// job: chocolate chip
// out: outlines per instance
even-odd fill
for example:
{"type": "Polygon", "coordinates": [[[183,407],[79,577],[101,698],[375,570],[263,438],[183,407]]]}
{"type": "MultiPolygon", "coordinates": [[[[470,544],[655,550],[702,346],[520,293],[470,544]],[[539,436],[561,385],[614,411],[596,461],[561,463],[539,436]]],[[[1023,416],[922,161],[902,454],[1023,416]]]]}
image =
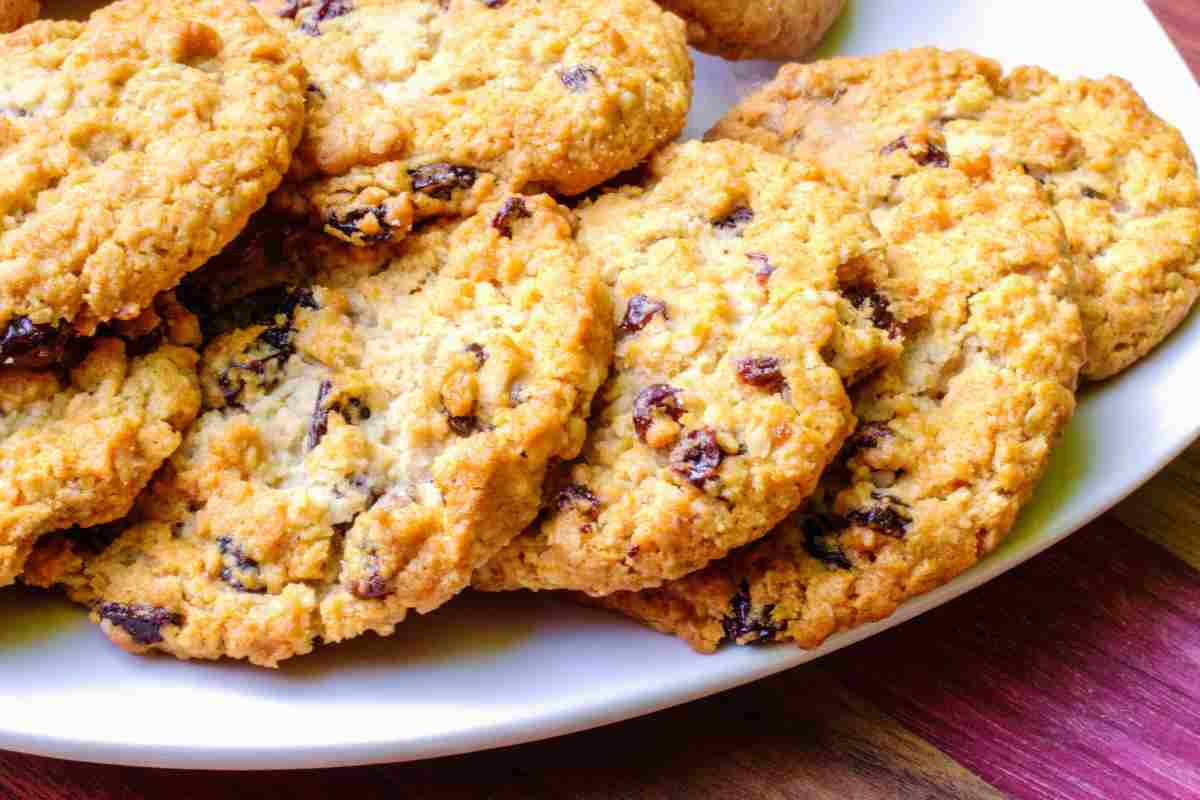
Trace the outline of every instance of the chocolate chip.
{"type": "Polygon", "coordinates": [[[221,579],[230,586],[240,591],[256,594],[265,592],[264,588],[254,587],[247,585],[246,581],[252,581],[257,582],[257,575],[259,571],[259,565],[257,561],[246,556],[230,537],[222,536],[217,539],[218,549],[222,556],[223,566],[220,572],[221,579]]]}
{"type": "Polygon", "coordinates": [[[759,252],[747,253],[747,257],[755,266],[754,276],[760,285],[766,286],[771,276],[776,269],[771,263],[767,255],[759,252]]]}
{"type": "Polygon", "coordinates": [[[332,383],[327,380],[322,380],[319,386],[314,410],[311,419],[308,433],[306,439],[306,450],[310,451],[316,447],[327,432],[328,424],[328,417],[330,409],[325,407],[326,401],[332,389],[332,383]]]}
{"type": "Polygon", "coordinates": [[[468,352],[475,356],[478,365],[481,369],[488,359],[488,354],[486,350],[481,344],[475,343],[471,343],[464,349],[468,352]]]}
{"type": "Polygon", "coordinates": [[[517,219],[532,217],[523,198],[519,197],[512,197],[505,201],[501,208],[494,216],[491,224],[503,237],[511,239],[513,234],[513,222],[517,219]]]}
{"type": "Polygon", "coordinates": [[[49,324],[35,324],[26,317],[16,317],[9,322],[0,340],[0,363],[7,366],[14,366],[29,369],[41,369],[62,362],[72,335],[63,328],[49,324]]]}
{"type": "Polygon", "coordinates": [[[560,80],[565,87],[574,93],[580,93],[586,91],[591,80],[599,80],[599,72],[595,67],[588,65],[579,65],[558,72],[560,80]]]}
{"type": "Polygon", "coordinates": [[[577,484],[568,484],[558,491],[554,502],[557,510],[564,511],[573,508],[585,517],[595,519],[598,515],[600,507],[600,501],[588,487],[577,484]]]}
{"type": "Polygon", "coordinates": [[[695,430],[687,433],[672,452],[670,456],[670,463],[673,470],[698,488],[703,488],[706,482],[715,478],[725,455],[718,443],[715,433],[709,430],[695,430]]]}
{"type": "Polygon", "coordinates": [[[646,326],[655,315],[661,313],[664,319],[669,319],[665,302],[638,293],[629,299],[624,316],[619,326],[619,331],[623,333],[632,333],[640,331],[646,326]]]}
{"type": "Polygon", "coordinates": [[[354,10],[352,4],[346,0],[322,0],[310,17],[301,25],[301,30],[311,36],[320,36],[320,23],[345,15],[354,10]]]}
{"type": "Polygon", "coordinates": [[[847,513],[845,519],[849,524],[868,528],[879,533],[896,538],[902,538],[906,532],[907,526],[912,520],[899,512],[893,506],[874,506],[863,509],[856,509],[847,513]]]}
{"type": "Polygon", "coordinates": [[[644,442],[652,421],[653,410],[658,409],[676,421],[682,416],[684,410],[679,401],[678,397],[680,390],[667,384],[652,384],[639,392],[635,399],[633,414],[633,423],[638,436],[644,442]]]}
{"type": "Polygon", "coordinates": [[[738,591],[731,600],[729,612],[721,622],[727,640],[739,644],[769,643],[783,630],[783,626],[772,623],[771,619],[775,606],[771,604],[764,607],[761,614],[754,613],[748,581],[742,580],[738,591]]]}
{"type": "Polygon", "coordinates": [[[409,169],[408,173],[414,189],[441,200],[450,200],[456,189],[466,190],[472,187],[477,179],[477,171],[473,168],[444,163],[435,163],[409,169]]]}
{"type": "Polygon", "coordinates": [[[850,455],[862,450],[875,448],[882,441],[892,435],[892,430],[887,424],[879,422],[862,423],[847,441],[845,447],[846,454],[850,455]]]}
{"type": "Polygon", "coordinates": [[[843,289],[843,294],[856,309],[865,310],[874,326],[887,331],[891,338],[895,338],[901,335],[901,329],[890,310],[890,304],[885,296],[870,287],[850,287],[843,289]]]}
{"type": "MultiPolygon", "coordinates": [[[[948,154],[942,149],[932,142],[927,142],[924,151],[912,156],[914,161],[921,166],[934,166],[944,168],[949,167],[950,161],[948,154]]],[[[906,136],[902,136],[881,148],[880,155],[885,156],[902,149],[909,150],[909,143],[906,136]]]]}
{"type": "Polygon", "coordinates": [[[787,385],[780,368],[780,359],[768,356],[737,359],[736,366],[738,378],[742,383],[774,392],[779,392],[787,385]]]}
{"type": "Polygon", "coordinates": [[[849,525],[846,519],[839,515],[822,513],[806,516],[801,523],[801,528],[804,535],[804,549],[810,556],[831,566],[848,570],[852,565],[841,549],[836,536],[849,525]]]}
{"type": "Polygon", "coordinates": [[[725,216],[712,221],[712,225],[721,235],[729,237],[741,236],[743,229],[754,219],[754,213],[752,209],[745,206],[739,206],[725,216]]]}
{"type": "Polygon", "coordinates": [[[391,227],[386,218],[387,212],[383,205],[373,207],[354,209],[340,216],[335,213],[330,213],[324,222],[327,226],[349,238],[369,244],[388,241],[391,237],[391,227]],[[359,223],[368,216],[373,217],[379,229],[378,233],[366,234],[360,228],[359,223]]]}
{"type": "Polygon", "coordinates": [[[105,603],[99,609],[100,616],[126,631],[140,645],[151,645],[162,641],[161,628],[167,625],[182,625],[183,620],[182,616],[162,608],[141,604],[105,603]]]}

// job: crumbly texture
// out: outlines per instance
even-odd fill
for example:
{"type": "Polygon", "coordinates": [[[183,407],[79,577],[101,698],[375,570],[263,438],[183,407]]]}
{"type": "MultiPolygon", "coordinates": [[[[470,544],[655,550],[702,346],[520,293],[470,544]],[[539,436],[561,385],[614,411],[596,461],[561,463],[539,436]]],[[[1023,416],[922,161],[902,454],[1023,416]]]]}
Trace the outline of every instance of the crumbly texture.
{"type": "Polygon", "coordinates": [[[5,165],[0,182],[0,327],[25,318],[36,324],[71,325],[88,334],[102,321],[134,318],[160,293],[215,254],[237,234],[280,181],[300,136],[304,115],[304,70],[285,42],[244,0],[122,0],[95,13],[86,23],[38,21],[0,39],[0,157],[5,165]]]}
{"type": "Polygon", "coordinates": [[[0,0],[0,33],[8,33],[36,19],[40,14],[41,9],[39,0],[0,0]]]}
{"type": "Polygon", "coordinates": [[[985,171],[970,176],[952,167],[913,163],[871,215],[892,249],[893,294],[909,298],[904,355],[855,388],[853,399],[860,425],[824,478],[815,500],[770,535],[697,573],[650,592],[613,594],[601,601],[709,652],[725,640],[745,644],[788,640],[806,648],[816,647],[831,634],[889,616],[903,600],[939,586],[972,565],[1005,537],[1045,468],[1051,449],[1073,413],[1076,379],[1084,359],[1084,337],[1078,311],[1071,297],[1070,263],[1061,227],[1035,179],[1015,172],[985,171]]]}
{"type": "Polygon", "coordinates": [[[548,461],[576,456],[584,440],[586,412],[612,355],[607,295],[573,239],[570,214],[546,196],[513,196],[458,224],[431,227],[394,248],[361,251],[312,232],[322,245],[286,238],[282,253],[322,250],[326,259],[309,286],[282,292],[260,322],[219,334],[205,349],[201,371],[205,410],[139,507],[137,523],[85,564],[83,574],[67,583],[73,597],[93,607],[93,617],[113,641],[129,651],[161,650],[181,658],[241,657],[263,666],[370,631],[386,635],[413,609],[430,612],[465,587],[472,572],[534,519],[548,461]]]}
{"type": "Polygon", "coordinates": [[[681,131],[690,106],[692,71],[682,21],[647,0],[613,0],[602,4],[580,0],[262,0],[258,6],[268,20],[286,32],[310,71],[309,110],[304,137],[285,188],[275,197],[276,208],[291,214],[308,214],[329,233],[357,244],[402,239],[416,220],[469,213],[487,198],[534,188],[564,195],[578,194],[633,166],[681,131]]]}
{"type": "Polygon", "coordinates": [[[1021,167],[1041,182],[1064,226],[1076,262],[1077,296],[1089,342],[1085,377],[1094,380],[1114,375],[1147,353],[1184,319],[1200,291],[1200,186],[1193,157],[1178,131],[1152,113],[1128,83],[1116,77],[1063,81],[1038,68],[1022,67],[1004,76],[998,63],[969,54],[928,49],[889,53],[871,59],[841,59],[784,67],[773,82],[742,103],[714,128],[710,136],[754,142],[772,151],[818,160],[871,203],[888,194],[896,165],[905,160],[905,150],[981,169],[992,161],[1021,167]]]}
{"type": "Polygon", "coordinates": [[[842,380],[865,374],[899,355],[899,332],[879,287],[887,273],[880,240],[866,213],[845,194],[824,184],[814,169],[743,144],[691,142],[664,150],[648,164],[642,183],[604,195],[580,208],[579,242],[599,266],[612,294],[617,337],[614,365],[591,420],[587,444],[579,460],[556,471],[540,521],[476,574],[474,586],[485,589],[577,589],[596,595],[657,585],[690,572],[769,531],[806,498],[854,425],[842,380]]]}
{"type": "Polygon", "coordinates": [[[105,330],[94,339],[72,342],[75,365],[38,368],[12,365],[0,366],[0,584],[10,584],[22,571],[36,541],[43,535],[72,526],[95,526],[125,515],[153,474],[181,442],[182,431],[193,421],[201,404],[195,350],[199,330],[195,319],[166,295],[136,320],[105,330]]]}
{"type": "Polygon", "coordinates": [[[742,0],[736,3],[725,0],[657,0],[663,6],[686,20],[689,43],[700,50],[729,59],[800,59],[814,49],[844,10],[847,0],[742,0]]]}

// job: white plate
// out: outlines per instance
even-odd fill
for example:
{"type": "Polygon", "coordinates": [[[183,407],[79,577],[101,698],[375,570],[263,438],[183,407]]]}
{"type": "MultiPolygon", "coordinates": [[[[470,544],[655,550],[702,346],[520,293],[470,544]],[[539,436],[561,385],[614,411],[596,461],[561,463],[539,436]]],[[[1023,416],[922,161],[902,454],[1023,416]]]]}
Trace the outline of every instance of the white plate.
{"type": "MultiPolygon", "coordinates": [[[[742,684],[821,656],[933,608],[1033,556],[1104,511],[1159,469],[1200,434],[1200,327],[1190,322],[1147,360],[1117,380],[1088,391],[1039,495],[1005,545],[982,564],[945,587],[905,605],[892,619],[834,638],[819,650],[731,648],[713,656],[695,655],[682,643],[609,615],[533,596],[465,597],[431,616],[406,622],[394,638],[356,641],[295,660],[276,673],[232,663],[180,663],[168,658],[134,658],[121,653],[66,603],[10,589],[0,599],[0,747],[75,759],[142,765],[207,768],[287,768],[405,760],[500,746],[571,732],[649,712],[742,684]]],[[[825,51],[867,55],[890,47],[963,46],[999,58],[1008,66],[1036,62],[1065,75],[1119,73],[1131,79],[1155,109],[1184,129],[1194,150],[1200,151],[1200,91],[1168,39],[1140,0],[974,0],[856,0],[847,23],[825,51]]],[[[696,109],[688,132],[698,136],[755,81],[773,72],[767,64],[734,65],[699,57],[696,109]]]]}

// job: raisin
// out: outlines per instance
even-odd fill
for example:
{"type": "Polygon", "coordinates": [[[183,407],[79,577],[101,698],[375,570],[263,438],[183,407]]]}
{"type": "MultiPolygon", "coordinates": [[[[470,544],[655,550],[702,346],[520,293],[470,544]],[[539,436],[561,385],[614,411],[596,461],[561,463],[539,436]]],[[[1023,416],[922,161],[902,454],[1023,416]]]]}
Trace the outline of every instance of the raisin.
{"type": "Polygon", "coordinates": [[[907,526],[912,520],[899,512],[892,506],[874,506],[866,509],[856,509],[846,514],[845,519],[850,524],[868,528],[879,533],[896,538],[902,538],[906,532],[907,526]]]}
{"type": "Polygon", "coordinates": [[[162,641],[161,628],[169,624],[180,626],[183,621],[182,616],[162,608],[141,604],[105,603],[99,609],[100,616],[126,631],[140,645],[151,645],[162,641]]]}
{"type": "Polygon", "coordinates": [[[564,511],[574,507],[583,516],[594,519],[599,515],[600,501],[588,487],[577,484],[568,484],[559,491],[555,498],[555,507],[560,511],[564,511]]]}
{"type": "Polygon", "coordinates": [[[776,269],[771,263],[767,255],[759,252],[747,253],[747,257],[755,266],[754,276],[760,285],[766,286],[771,276],[776,269]]]}
{"type": "Polygon", "coordinates": [[[62,328],[51,324],[37,324],[24,317],[17,317],[9,322],[0,340],[0,363],[9,366],[15,366],[28,369],[40,369],[59,363],[63,360],[71,335],[62,328]]]}
{"type": "Polygon", "coordinates": [[[354,424],[371,418],[372,412],[370,408],[360,398],[354,397],[348,401],[347,407],[338,406],[337,409],[347,421],[354,424]]]}
{"type": "Polygon", "coordinates": [[[715,478],[725,455],[718,443],[715,433],[709,430],[695,430],[687,433],[672,452],[670,456],[670,463],[673,470],[698,488],[703,488],[706,482],[715,478]]]}
{"type": "Polygon", "coordinates": [[[646,434],[652,422],[652,415],[655,408],[659,409],[676,421],[682,416],[684,410],[678,399],[679,390],[667,384],[654,384],[641,390],[635,399],[633,414],[634,427],[640,439],[645,442],[646,434]]]}
{"type": "MultiPolygon", "coordinates": [[[[934,166],[944,168],[949,167],[950,161],[948,154],[941,148],[932,142],[926,142],[925,151],[911,157],[919,166],[934,166]]],[[[908,137],[902,136],[881,148],[880,155],[888,155],[899,150],[909,150],[908,137]]]]}
{"type": "Polygon", "coordinates": [[[580,93],[586,91],[591,80],[599,80],[599,72],[595,67],[588,65],[579,65],[558,72],[559,79],[567,89],[574,93],[580,93]]]}
{"type": "Polygon", "coordinates": [[[831,566],[848,570],[852,565],[841,549],[836,536],[849,525],[847,520],[839,515],[833,514],[814,514],[804,518],[800,525],[804,536],[804,549],[810,556],[831,566]]]}
{"type": "Polygon", "coordinates": [[[407,170],[414,189],[439,200],[450,200],[456,189],[470,189],[477,180],[477,171],[473,168],[444,163],[435,163],[407,170]]]}
{"type": "Polygon", "coordinates": [[[278,17],[285,19],[295,19],[300,9],[301,0],[287,0],[284,6],[277,14],[278,17]]]}
{"type": "Polygon", "coordinates": [[[742,645],[771,642],[782,630],[782,626],[772,623],[771,618],[775,605],[766,605],[759,616],[754,613],[748,581],[742,580],[738,591],[731,600],[729,613],[721,622],[727,640],[742,645]]]}
{"type": "Polygon", "coordinates": [[[779,392],[787,385],[780,368],[779,358],[769,357],[755,357],[739,359],[736,364],[738,378],[742,383],[774,392],[779,392]]]}
{"type": "Polygon", "coordinates": [[[880,149],[880,156],[885,156],[900,150],[909,148],[906,136],[902,136],[897,139],[889,143],[880,149]]]}
{"type": "Polygon", "coordinates": [[[501,208],[494,216],[491,224],[503,237],[511,239],[513,234],[513,222],[517,219],[532,217],[522,197],[512,197],[505,201],[501,208]]]}
{"type": "Polygon", "coordinates": [[[885,296],[868,287],[849,287],[843,290],[843,294],[856,309],[864,310],[864,306],[869,307],[868,316],[875,327],[886,330],[891,338],[895,338],[901,335],[901,329],[890,309],[890,304],[885,296]]]}
{"type": "Polygon", "coordinates": [[[327,432],[328,426],[328,416],[331,409],[325,407],[326,401],[332,389],[332,383],[323,379],[319,386],[315,405],[306,439],[306,450],[311,450],[316,447],[327,432]]]}
{"type": "Polygon", "coordinates": [[[447,415],[447,421],[448,425],[455,434],[461,437],[469,437],[480,429],[478,418],[474,416],[457,416],[447,415]]]}
{"type": "Polygon", "coordinates": [[[492,9],[497,9],[502,7],[507,4],[508,0],[478,0],[486,7],[492,9]]]}
{"type": "Polygon", "coordinates": [[[377,243],[389,241],[391,237],[391,228],[386,219],[386,210],[383,205],[373,207],[354,209],[339,217],[336,213],[329,214],[325,222],[327,226],[349,238],[366,243],[377,243]],[[379,233],[365,234],[360,230],[359,223],[369,215],[374,218],[379,228],[379,233]]]}
{"type": "Polygon", "coordinates": [[[886,423],[878,422],[869,422],[860,425],[846,443],[846,453],[849,455],[865,449],[873,449],[882,441],[892,435],[892,430],[886,423]]]}
{"type": "Polygon", "coordinates": [[[744,206],[739,206],[725,216],[712,221],[713,227],[722,235],[731,237],[736,236],[741,236],[743,229],[754,219],[754,213],[751,208],[744,206]]]}
{"type": "Polygon", "coordinates": [[[345,15],[354,10],[352,4],[344,0],[321,0],[315,11],[301,26],[301,30],[311,36],[315,37],[320,35],[320,23],[345,15]]]}
{"type": "Polygon", "coordinates": [[[316,84],[311,82],[307,84],[306,88],[306,92],[314,94],[321,98],[325,98],[326,96],[323,90],[316,84]]]}
{"type": "Polygon", "coordinates": [[[486,350],[481,344],[475,343],[471,343],[465,348],[467,352],[470,352],[476,358],[477,364],[481,369],[483,367],[488,359],[488,354],[486,350]]]}
{"type": "Polygon", "coordinates": [[[1106,199],[1104,195],[1090,187],[1084,186],[1081,191],[1083,197],[1090,199],[1106,199]]]}
{"type": "Polygon", "coordinates": [[[0,107],[0,117],[21,118],[25,118],[31,116],[29,111],[23,108],[9,106],[0,107]]]}
{"type": "Polygon", "coordinates": [[[266,589],[248,586],[244,581],[256,576],[259,570],[259,565],[257,561],[246,556],[230,537],[222,536],[217,539],[218,548],[223,558],[224,565],[220,572],[220,576],[223,581],[237,590],[249,593],[263,593],[266,589]],[[238,575],[239,572],[248,574],[238,575]]]}
{"type": "Polygon", "coordinates": [[[351,590],[354,595],[361,599],[378,599],[386,597],[392,594],[394,590],[386,579],[380,574],[377,560],[372,569],[371,573],[366,579],[355,581],[352,586],[351,590]]]}
{"type": "Polygon", "coordinates": [[[631,297],[628,302],[624,316],[619,326],[619,331],[623,333],[632,333],[640,331],[648,324],[655,315],[661,313],[664,319],[668,319],[667,307],[664,302],[639,293],[631,297]]]}

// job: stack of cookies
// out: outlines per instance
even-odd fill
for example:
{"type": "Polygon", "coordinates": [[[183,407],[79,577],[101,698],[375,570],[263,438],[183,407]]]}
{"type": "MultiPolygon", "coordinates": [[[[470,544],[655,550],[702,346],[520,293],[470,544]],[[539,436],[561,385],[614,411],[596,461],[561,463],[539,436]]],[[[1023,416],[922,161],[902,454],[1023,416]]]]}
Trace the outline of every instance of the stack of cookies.
{"type": "Polygon", "coordinates": [[[0,38],[0,200],[0,577],[65,590],[121,648],[192,658],[242,658],[264,666],[369,632],[389,635],[411,610],[428,614],[462,591],[562,590],[687,639],[695,647],[789,641],[811,648],[833,633],[878,618],[970,567],[1008,533],[1073,411],[1078,381],[1112,377],[1148,352],[1183,320],[1200,290],[1200,182],[1184,140],[1119,79],[1062,81],[1034,67],[1010,72],[972,53],[925,50],[788,66],[699,140],[674,145],[691,105],[689,43],[729,57],[802,55],[840,12],[840,2],[703,3],[642,0],[174,0],[119,0],[82,23],[38,21],[0,38]]]}

